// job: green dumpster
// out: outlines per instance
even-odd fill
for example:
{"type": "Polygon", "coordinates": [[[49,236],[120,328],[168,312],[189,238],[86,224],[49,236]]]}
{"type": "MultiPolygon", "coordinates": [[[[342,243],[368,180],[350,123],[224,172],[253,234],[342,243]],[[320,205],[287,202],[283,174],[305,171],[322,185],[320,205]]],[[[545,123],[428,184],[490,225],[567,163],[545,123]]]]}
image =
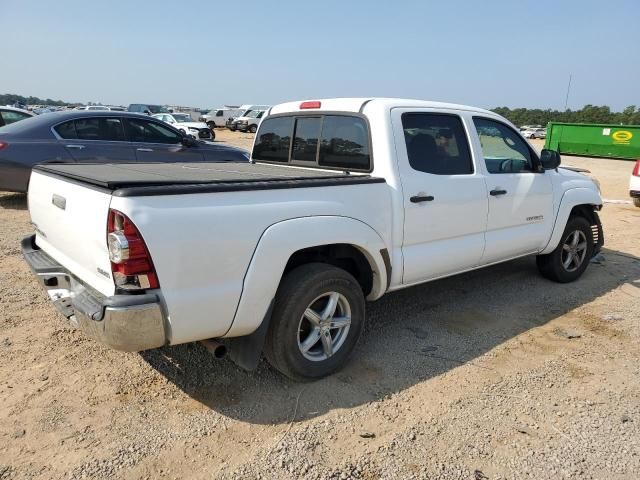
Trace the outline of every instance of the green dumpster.
{"type": "Polygon", "coordinates": [[[577,123],[566,123],[550,122],[547,126],[547,132],[545,148],[555,150],[560,153],[572,155],[640,160],[640,125],[583,124],[577,123]]]}

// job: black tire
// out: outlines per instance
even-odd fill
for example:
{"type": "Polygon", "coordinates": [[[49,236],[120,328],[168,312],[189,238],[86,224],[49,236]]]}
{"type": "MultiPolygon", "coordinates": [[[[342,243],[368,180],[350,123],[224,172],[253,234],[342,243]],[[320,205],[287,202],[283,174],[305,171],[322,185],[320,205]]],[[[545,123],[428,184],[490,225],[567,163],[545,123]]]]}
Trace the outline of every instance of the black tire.
{"type": "MultiPolygon", "coordinates": [[[[287,274],[282,280],[277,292],[271,320],[265,343],[264,353],[270,364],[279,371],[293,380],[306,381],[322,378],[333,373],[344,366],[355,347],[363,330],[365,319],[365,301],[362,289],[353,276],[344,270],[327,264],[313,263],[298,267],[287,274]],[[328,297],[333,294],[340,298],[338,307],[335,311],[347,309],[342,306],[346,301],[350,314],[350,324],[346,330],[338,329],[328,335],[332,342],[340,343],[335,352],[323,360],[321,357],[326,356],[325,344],[321,336],[314,345],[320,347],[303,354],[301,338],[306,336],[308,340],[313,332],[305,332],[303,326],[306,322],[313,328],[304,312],[318,304],[322,311],[323,294],[328,297]],[[306,355],[315,355],[320,358],[309,359],[306,355]]],[[[349,315],[342,311],[343,319],[349,315]]]]}
{"type": "Polygon", "coordinates": [[[549,254],[537,256],[536,260],[539,271],[546,278],[559,283],[567,283],[577,280],[584,272],[588,266],[593,254],[595,246],[590,222],[582,216],[571,216],[568,221],[559,243],[555,250],[549,254]],[[574,235],[578,235],[578,241],[577,248],[581,243],[583,237],[586,244],[584,254],[580,251],[573,253],[566,251],[565,245],[571,249],[571,240],[575,238],[574,235]],[[569,267],[566,267],[564,262],[569,260],[568,255],[576,256],[582,259],[578,263],[577,259],[569,263],[569,267]]]}
{"type": "Polygon", "coordinates": [[[640,198],[633,198],[633,202],[635,206],[635,207],[639,207],[640,209],[640,198]]]}
{"type": "Polygon", "coordinates": [[[257,131],[257,125],[251,125],[249,128],[249,132],[253,134],[255,134],[257,131]]]}
{"type": "Polygon", "coordinates": [[[213,121],[209,121],[208,120],[207,125],[212,132],[216,127],[216,123],[213,121]]]}

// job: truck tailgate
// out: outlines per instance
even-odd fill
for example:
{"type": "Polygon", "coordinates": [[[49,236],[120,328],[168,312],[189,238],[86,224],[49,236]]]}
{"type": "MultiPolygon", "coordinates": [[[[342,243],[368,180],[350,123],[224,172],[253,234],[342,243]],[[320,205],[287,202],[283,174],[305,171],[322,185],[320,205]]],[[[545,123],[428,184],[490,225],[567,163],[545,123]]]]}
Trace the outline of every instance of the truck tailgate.
{"type": "Polygon", "coordinates": [[[84,282],[106,296],[113,295],[115,290],[107,246],[107,220],[111,196],[110,191],[102,191],[60,178],[33,171],[30,181],[28,193],[29,210],[36,232],[36,245],[42,249],[62,265],[84,282]]]}

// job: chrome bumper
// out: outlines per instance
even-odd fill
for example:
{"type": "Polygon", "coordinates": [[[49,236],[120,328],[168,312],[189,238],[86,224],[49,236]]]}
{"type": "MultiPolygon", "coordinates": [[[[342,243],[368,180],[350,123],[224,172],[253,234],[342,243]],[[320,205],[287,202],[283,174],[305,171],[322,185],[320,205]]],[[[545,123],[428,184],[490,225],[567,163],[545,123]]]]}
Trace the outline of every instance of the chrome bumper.
{"type": "Polygon", "coordinates": [[[106,297],[96,292],[72,275],[52,258],[35,245],[35,235],[22,239],[22,250],[24,258],[48,293],[55,306],[69,321],[73,326],[78,328],[94,339],[117,350],[128,351],[138,351],[160,347],[167,343],[164,318],[157,293],[148,293],[137,295],[117,295],[106,297]]]}

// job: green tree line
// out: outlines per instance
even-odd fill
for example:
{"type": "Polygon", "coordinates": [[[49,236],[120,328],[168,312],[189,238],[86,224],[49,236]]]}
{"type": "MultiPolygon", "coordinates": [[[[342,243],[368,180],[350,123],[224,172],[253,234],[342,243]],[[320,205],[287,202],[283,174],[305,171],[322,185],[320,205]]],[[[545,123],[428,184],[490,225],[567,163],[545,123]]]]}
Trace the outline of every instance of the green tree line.
{"type": "MultiPolygon", "coordinates": [[[[612,112],[609,106],[597,106],[588,104],[579,110],[570,110],[562,111],[547,109],[538,109],[498,107],[491,110],[503,116],[516,125],[546,125],[549,121],[574,123],[600,123],[611,124],[640,125],[640,108],[633,105],[627,107],[620,112],[612,112]]],[[[51,105],[55,106],[80,105],[80,103],[71,103],[60,100],[42,99],[38,97],[13,94],[0,94],[0,105],[11,105],[18,102],[28,105],[51,105]]]]}
{"type": "Polygon", "coordinates": [[[612,112],[609,106],[605,106],[585,105],[581,110],[567,110],[565,111],[536,109],[500,107],[492,109],[493,112],[503,116],[516,125],[520,126],[525,125],[540,125],[544,126],[551,121],[557,122],[578,123],[598,123],[611,124],[640,125],[640,109],[633,105],[626,107],[622,112],[612,112]]]}
{"type": "Polygon", "coordinates": [[[30,96],[25,96],[14,94],[0,94],[0,105],[11,105],[17,102],[27,105],[47,105],[56,106],[79,105],[78,103],[71,103],[65,102],[61,100],[54,100],[49,98],[45,99],[42,99],[38,97],[30,96]]]}

